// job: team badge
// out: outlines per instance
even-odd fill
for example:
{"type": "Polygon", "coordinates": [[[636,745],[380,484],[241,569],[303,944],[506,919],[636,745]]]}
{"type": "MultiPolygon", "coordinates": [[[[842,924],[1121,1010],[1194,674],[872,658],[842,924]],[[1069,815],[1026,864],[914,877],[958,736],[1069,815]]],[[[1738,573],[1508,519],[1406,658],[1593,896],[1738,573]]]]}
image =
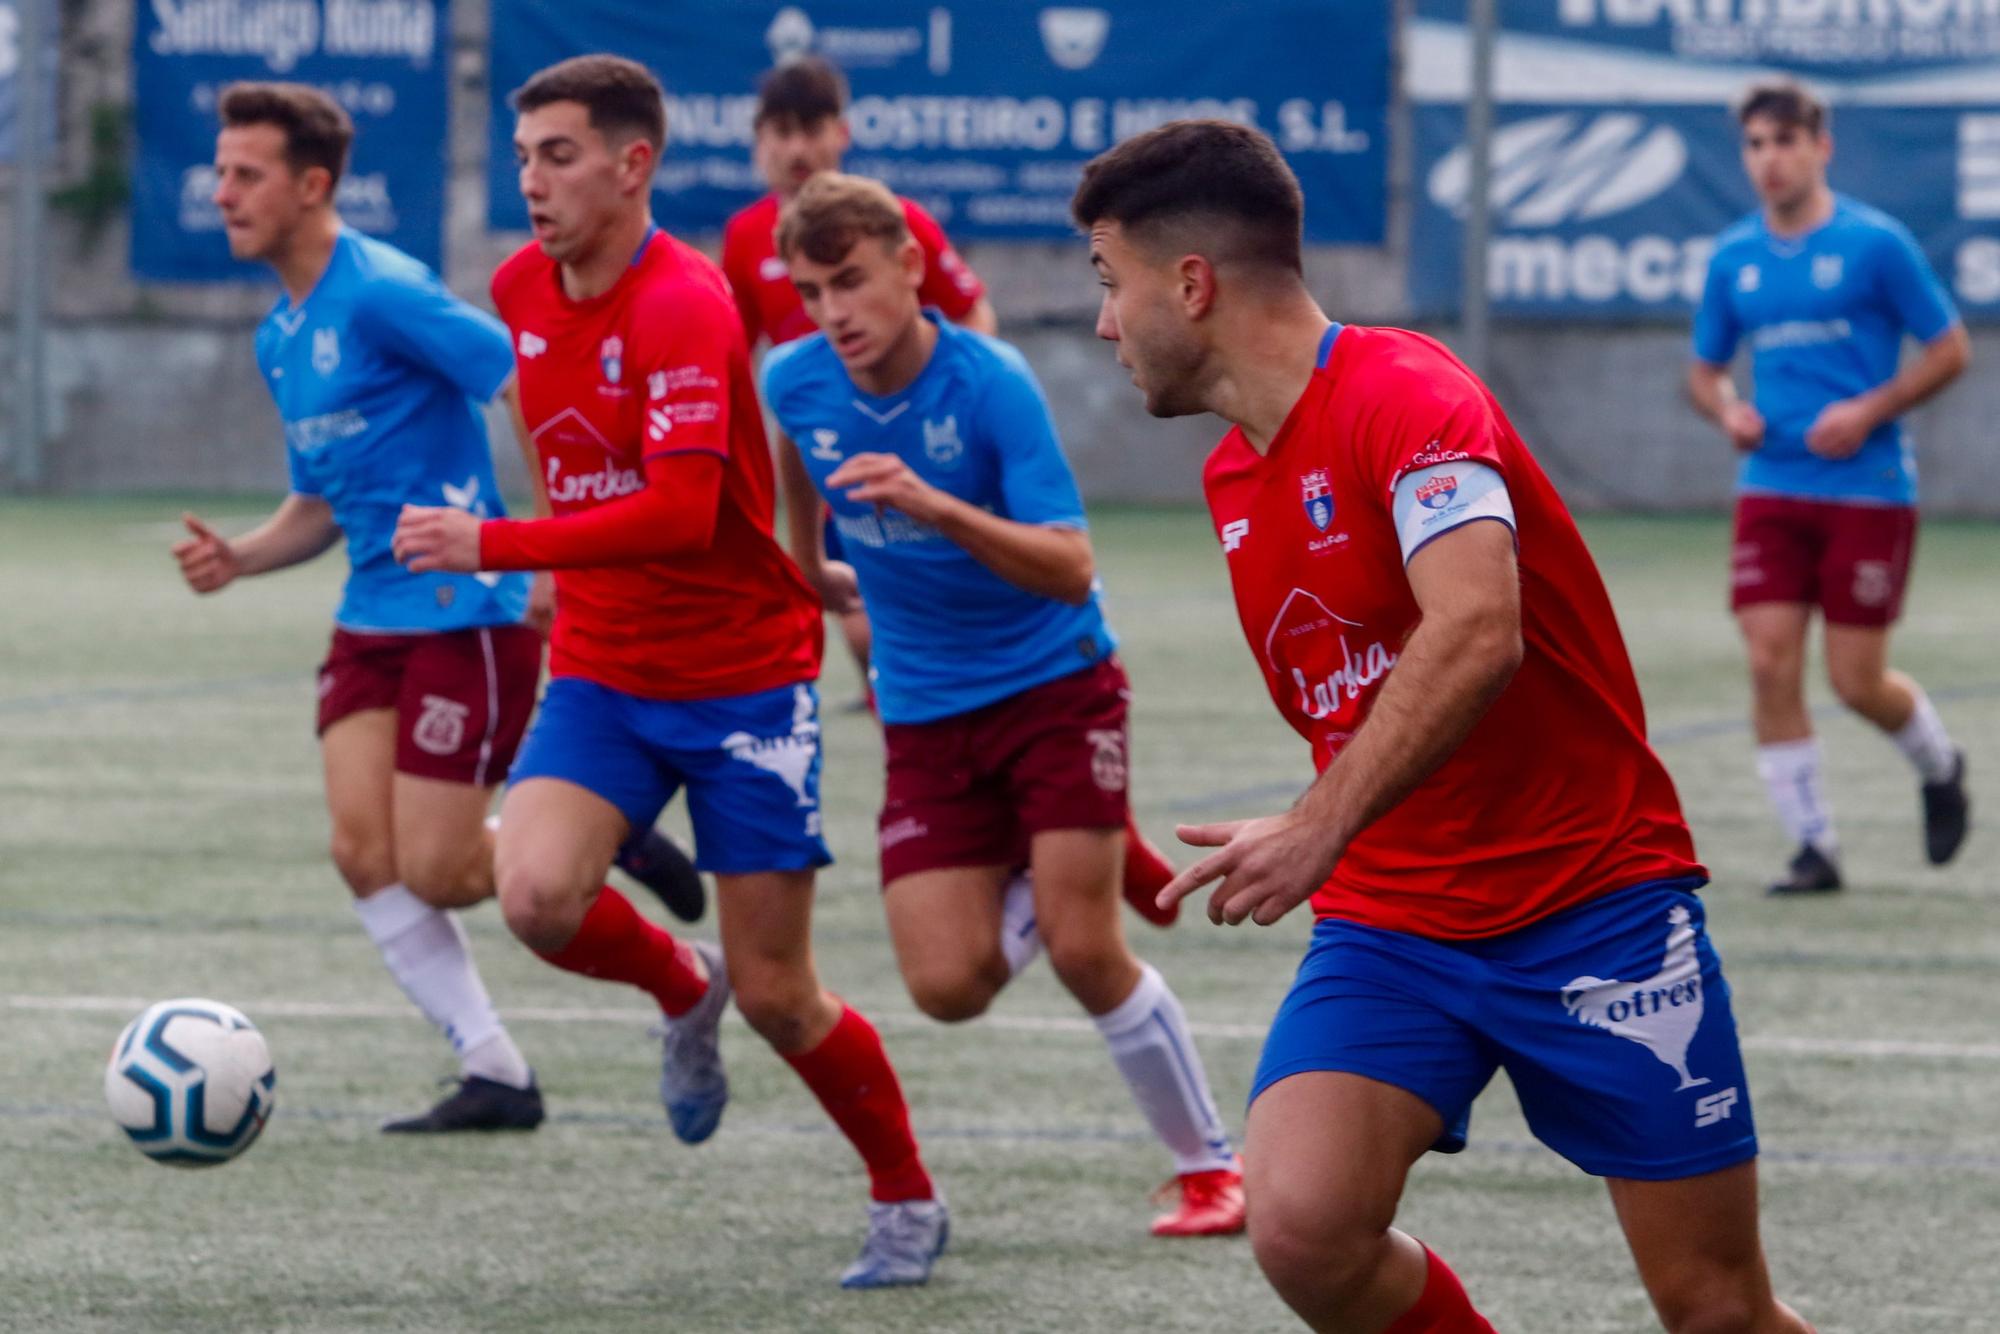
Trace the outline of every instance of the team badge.
{"type": "Polygon", "coordinates": [[[1812,280],[1815,286],[1823,290],[1829,290],[1840,285],[1844,270],[1843,257],[1839,254],[1822,254],[1814,257],[1811,273],[1812,280]]]}
{"type": "Polygon", "coordinates": [[[312,344],[311,365],[320,376],[330,376],[340,365],[340,353],[337,329],[331,327],[314,329],[312,344]]]}
{"type": "Polygon", "coordinates": [[[1331,526],[1335,512],[1335,505],[1331,491],[1328,471],[1323,468],[1301,474],[1302,504],[1307,517],[1319,531],[1324,532],[1331,526]]]}
{"type": "Polygon", "coordinates": [[[412,741],[421,749],[433,755],[448,756],[457,752],[464,743],[466,721],[471,711],[468,705],[441,696],[426,694],[421,699],[423,711],[413,728],[412,741]]]}
{"type": "Polygon", "coordinates": [[[923,434],[926,454],[935,463],[942,467],[954,466],[963,455],[964,447],[959,437],[954,415],[935,423],[927,419],[923,423],[923,434]]]}
{"type": "Polygon", "coordinates": [[[600,364],[604,379],[608,384],[615,385],[619,383],[622,375],[622,340],[614,334],[604,340],[600,349],[600,364]]]}
{"type": "Polygon", "coordinates": [[[1747,293],[1758,291],[1761,285],[1761,271],[1757,264],[1746,264],[1738,271],[1736,284],[1738,291],[1747,293]]]}
{"type": "Polygon", "coordinates": [[[1420,484],[1415,491],[1415,499],[1428,510],[1442,510],[1451,503],[1457,492],[1457,480],[1455,474],[1446,474],[1428,479],[1420,484]]]}
{"type": "Polygon", "coordinates": [[[1118,792],[1126,789],[1128,782],[1128,769],[1125,732],[1115,729],[1092,729],[1086,732],[1086,739],[1093,745],[1092,774],[1094,783],[1104,792],[1118,792]]]}

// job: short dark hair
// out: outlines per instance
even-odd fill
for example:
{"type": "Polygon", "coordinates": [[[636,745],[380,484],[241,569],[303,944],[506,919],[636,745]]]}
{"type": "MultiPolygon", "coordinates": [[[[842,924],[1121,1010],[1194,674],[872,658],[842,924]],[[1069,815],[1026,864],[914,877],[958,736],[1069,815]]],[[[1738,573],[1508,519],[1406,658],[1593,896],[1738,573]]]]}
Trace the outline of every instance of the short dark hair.
{"type": "Polygon", "coordinates": [[[1170,122],[1125,141],[1087,164],[1072,203],[1073,218],[1085,231],[1100,221],[1116,222],[1142,244],[1171,242],[1220,262],[1236,260],[1302,273],[1303,197],[1296,178],[1271,139],[1260,131],[1224,120],[1198,119],[1170,122]]]}
{"type": "Polygon", "coordinates": [[[837,264],[863,237],[873,237],[894,248],[912,236],[901,202],[880,181],[836,172],[820,172],[809,179],[782,210],[775,237],[776,254],[788,260],[797,252],[820,264],[837,264]]]}
{"type": "Polygon", "coordinates": [[[286,163],[295,174],[312,167],[324,168],[331,178],[330,185],[337,184],[344,172],[355,131],[349,114],[331,96],[309,85],[285,82],[236,82],[224,88],[216,107],[223,126],[232,128],[266,124],[277,127],[284,135],[286,163]]]}
{"type": "Polygon", "coordinates": [[[1752,118],[1768,118],[1782,125],[1800,128],[1817,137],[1827,128],[1830,118],[1825,103],[1798,81],[1787,78],[1774,78],[1753,83],[1738,99],[1735,112],[1738,123],[1746,126],[1752,118]]]}
{"type": "Polygon", "coordinates": [[[817,56],[806,56],[770,69],[759,80],[757,106],[753,125],[760,128],[769,121],[788,120],[809,129],[823,120],[844,115],[849,99],[848,83],[841,71],[827,60],[817,56]]]}
{"type": "Polygon", "coordinates": [[[667,129],[664,90],[652,73],[638,62],[610,54],[590,54],[571,58],[539,70],[509,96],[509,105],[517,112],[529,112],[557,102],[572,101],[585,106],[591,126],[609,138],[618,133],[643,137],[657,152],[664,147],[667,129]]]}

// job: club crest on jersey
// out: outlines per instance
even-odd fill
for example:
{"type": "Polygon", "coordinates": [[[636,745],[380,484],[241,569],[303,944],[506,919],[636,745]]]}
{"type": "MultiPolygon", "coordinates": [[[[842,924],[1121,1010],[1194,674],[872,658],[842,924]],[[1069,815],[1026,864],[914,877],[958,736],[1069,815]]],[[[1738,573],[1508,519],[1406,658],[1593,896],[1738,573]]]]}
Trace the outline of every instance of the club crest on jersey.
{"type": "Polygon", "coordinates": [[[1843,257],[1836,253],[1815,256],[1812,266],[1811,275],[1814,285],[1823,290],[1828,290],[1840,285],[1844,269],[1843,257]]]}
{"type": "Polygon", "coordinates": [[[1301,474],[1302,504],[1307,518],[1319,531],[1324,532],[1329,528],[1334,518],[1335,506],[1331,491],[1328,471],[1322,468],[1301,474]]]}
{"type": "Polygon", "coordinates": [[[1455,474],[1446,474],[1426,480],[1417,487],[1414,498],[1429,510],[1441,510],[1450,504],[1456,494],[1458,484],[1455,474]]]}
{"type": "Polygon", "coordinates": [[[955,415],[945,417],[942,422],[933,422],[927,419],[922,424],[926,455],[942,468],[955,465],[963,455],[964,447],[958,433],[955,415]]]}
{"type": "Polygon", "coordinates": [[[620,382],[622,375],[622,339],[614,335],[603,340],[600,349],[600,365],[604,379],[608,384],[615,385],[620,382]]]}
{"type": "Polygon", "coordinates": [[[313,330],[311,365],[320,376],[330,376],[340,365],[340,352],[337,329],[329,326],[313,330]]]}

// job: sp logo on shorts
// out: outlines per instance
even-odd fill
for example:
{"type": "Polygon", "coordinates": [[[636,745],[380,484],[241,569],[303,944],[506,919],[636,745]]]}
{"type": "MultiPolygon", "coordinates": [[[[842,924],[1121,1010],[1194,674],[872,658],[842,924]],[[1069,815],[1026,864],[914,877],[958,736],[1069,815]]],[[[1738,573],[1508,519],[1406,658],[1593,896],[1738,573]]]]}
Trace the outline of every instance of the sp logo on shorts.
{"type": "Polygon", "coordinates": [[[422,699],[423,711],[412,729],[412,740],[417,747],[432,755],[448,756],[456,753],[463,746],[466,721],[470,714],[470,706],[444,697],[426,694],[422,699]]]}
{"type": "Polygon", "coordinates": [[[1696,1114],[1694,1124],[1696,1128],[1705,1128],[1730,1118],[1734,1107],[1739,1102],[1739,1090],[1732,1086],[1717,1093],[1701,1097],[1695,1104],[1696,1114]]]}
{"type": "Polygon", "coordinates": [[[1887,604],[1892,594],[1892,583],[1889,562],[1880,560],[1855,561],[1852,594],[1858,604],[1870,607],[1879,607],[1887,604]]]}
{"type": "Polygon", "coordinates": [[[1086,738],[1094,747],[1091,766],[1093,780],[1100,789],[1110,793],[1125,790],[1128,782],[1128,767],[1126,755],[1126,734],[1120,729],[1091,729],[1086,734],[1086,738]]]}
{"type": "Polygon", "coordinates": [[[1628,982],[1585,975],[1577,977],[1560,990],[1562,1005],[1577,1021],[1640,1044],[1680,1077],[1676,1092],[1712,1082],[1707,1078],[1692,1077],[1687,1065],[1687,1052],[1705,1014],[1695,930],[1686,906],[1676,905],[1667,913],[1670,928],[1660,970],[1645,981],[1628,982]]]}

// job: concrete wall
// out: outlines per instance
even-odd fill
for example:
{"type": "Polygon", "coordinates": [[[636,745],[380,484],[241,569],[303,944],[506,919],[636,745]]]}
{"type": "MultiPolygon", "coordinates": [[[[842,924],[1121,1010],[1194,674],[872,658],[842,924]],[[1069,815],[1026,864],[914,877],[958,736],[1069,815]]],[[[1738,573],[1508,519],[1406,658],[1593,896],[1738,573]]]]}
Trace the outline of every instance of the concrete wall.
{"type": "MultiPolygon", "coordinates": [[[[129,229],[121,213],[93,233],[72,213],[50,213],[50,441],[45,452],[45,484],[58,491],[213,489],[270,492],[285,484],[276,418],[252,364],[250,330],[274,297],[266,286],[141,284],[128,272],[129,229]]],[[[1491,380],[1517,425],[1577,508],[1693,509],[1723,505],[1734,465],[1721,442],[1681,401],[1685,330],[1656,325],[1622,327],[1518,325],[1497,329],[1491,380]]],[[[1097,295],[1080,243],[967,246],[967,256],[989,282],[1006,333],[1023,347],[1043,379],[1087,496],[1098,501],[1198,501],[1200,461],[1221,430],[1212,420],[1154,422],[1091,329],[1097,295]]],[[[1937,403],[1915,415],[1927,503],[1935,512],[2000,515],[2000,429],[2000,329],[1975,335],[1975,369],[1937,403]]],[[[447,222],[447,281],[482,302],[491,269],[523,238],[484,231],[485,7],[483,0],[456,0],[451,189],[447,222]]],[[[89,169],[92,108],[130,103],[130,0],[72,0],[64,5],[63,138],[55,184],[77,180],[89,169]]],[[[1335,317],[1358,322],[1402,322],[1405,259],[1399,238],[1384,248],[1323,249],[1308,256],[1311,285],[1335,317]]],[[[1390,236],[1405,237],[1408,135],[1392,161],[1390,236]]],[[[9,477],[13,383],[0,384],[0,479],[9,477]]],[[[521,478],[506,432],[496,432],[504,481],[521,478]]],[[[0,254],[11,248],[11,207],[0,189],[0,254]]],[[[0,368],[12,364],[11,327],[0,328],[0,368]]],[[[12,311],[12,292],[0,271],[0,308],[12,311]]]]}

